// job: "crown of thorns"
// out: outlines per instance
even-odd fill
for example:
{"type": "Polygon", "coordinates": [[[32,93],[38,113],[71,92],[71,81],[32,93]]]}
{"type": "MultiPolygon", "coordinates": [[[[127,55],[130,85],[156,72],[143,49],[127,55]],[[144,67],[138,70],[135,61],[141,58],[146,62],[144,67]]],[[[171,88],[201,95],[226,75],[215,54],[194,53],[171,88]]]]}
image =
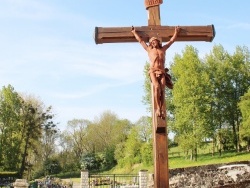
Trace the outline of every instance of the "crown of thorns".
{"type": "Polygon", "coordinates": [[[160,40],[159,39],[155,37],[151,37],[149,41],[149,43],[150,43],[155,40],[159,41],[160,43],[160,40]]]}

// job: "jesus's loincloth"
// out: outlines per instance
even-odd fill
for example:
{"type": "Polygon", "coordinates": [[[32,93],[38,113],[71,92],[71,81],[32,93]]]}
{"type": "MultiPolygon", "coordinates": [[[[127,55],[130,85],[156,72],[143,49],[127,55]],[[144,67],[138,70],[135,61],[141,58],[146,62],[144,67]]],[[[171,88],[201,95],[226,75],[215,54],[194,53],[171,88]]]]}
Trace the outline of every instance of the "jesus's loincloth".
{"type": "Polygon", "coordinates": [[[162,77],[163,76],[165,76],[166,85],[169,89],[173,89],[173,84],[171,80],[171,76],[168,74],[168,70],[167,68],[163,69],[155,68],[151,67],[149,70],[148,74],[149,72],[149,74],[154,73],[158,79],[162,77]]]}

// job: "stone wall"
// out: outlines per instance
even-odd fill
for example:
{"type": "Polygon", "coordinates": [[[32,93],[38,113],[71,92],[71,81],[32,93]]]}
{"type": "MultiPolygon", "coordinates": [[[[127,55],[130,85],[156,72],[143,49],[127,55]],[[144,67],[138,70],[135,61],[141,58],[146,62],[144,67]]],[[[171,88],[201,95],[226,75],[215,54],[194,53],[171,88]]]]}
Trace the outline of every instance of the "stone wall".
{"type": "Polygon", "coordinates": [[[13,187],[16,188],[28,188],[29,186],[29,184],[26,179],[15,179],[17,180],[13,183],[13,187]]]}
{"type": "Polygon", "coordinates": [[[242,161],[242,162],[211,165],[193,167],[185,168],[171,169],[169,173],[169,178],[170,188],[177,188],[181,187],[190,188],[232,188],[236,187],[239,188],[250,188],[250,161],[242,161]]]}

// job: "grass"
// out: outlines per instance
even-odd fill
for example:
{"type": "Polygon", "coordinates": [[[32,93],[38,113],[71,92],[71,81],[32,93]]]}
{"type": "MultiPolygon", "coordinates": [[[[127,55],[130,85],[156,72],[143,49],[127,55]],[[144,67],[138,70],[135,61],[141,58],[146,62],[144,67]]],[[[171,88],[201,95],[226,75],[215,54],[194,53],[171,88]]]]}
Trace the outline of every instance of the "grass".
{"type": "Polygon", "coordinates": [[[211,150],[212,152],[212,143],[207,143],[203,148],[199,149],[198,150],[198,154],[197,161],[193,161],[183,153],[179,147],[174,147],[169,150],[169,167],[170,169],[187,167],[198,166],[213,164],[221,164],[234,162],[243,161],[249,161],[250,159],[250,152],[243,152],[227,151],[223,151],[221,156],[220,157],[219,152],[215,152],[213,156],[212,155],[211,150]]]}
{"type": "Polygon", "coordinates": [[[80,184],[81,180],[80,178],[70,178],[70,180],[74,183],[80,184]]]}
{"type": "MultiPolygon", "coordinates": [[[[249,161],[250,159],[250,152],[240,152],[240,153],[233,151],[222,152],[222,154],[220,157],[218,152],[215,152],[213,157],[211,153],[212,149],[212,145],[208,144],[207,146],[203,148],[198,150],[198,156],[197,161],[190,160],[190,158],[185,156],[185,154],[177,147],[172,148],[168,151],[169,161],[169,169],[182,168],[196,166],[208,165],[213,164],[222,164],[234,162],[245,161],[249,161]]],[[[106,173],[137,173],[141,170],[148,170],[149,173],[153,173],[154,169],[153,165],[151,166],[146,166],[142,164],[137,164],[130,167],[126,167],[122,168],[116,167],[115,168],[108,172],[103,172],[106,173]]]]}
{"type": "Polygon", "coordinates": [[[184,156],[176,157],[170,157],[169,160],[169,167],[172,168],[181,168],[186,167],[199,166],[213,164],[221,164],[234,162],[245,161],[249,161],[250,157],[250,153],[248,152],[241,153],[231,152],[226,152],[228,153],[223,153],[220,157],[218,153],[213,154],[215,155],[213,156],[210,154],[202,154],[198,155],[198,157],[197,161],[192,161],[189,159],[185,159],[185,157],[184,156]]]}

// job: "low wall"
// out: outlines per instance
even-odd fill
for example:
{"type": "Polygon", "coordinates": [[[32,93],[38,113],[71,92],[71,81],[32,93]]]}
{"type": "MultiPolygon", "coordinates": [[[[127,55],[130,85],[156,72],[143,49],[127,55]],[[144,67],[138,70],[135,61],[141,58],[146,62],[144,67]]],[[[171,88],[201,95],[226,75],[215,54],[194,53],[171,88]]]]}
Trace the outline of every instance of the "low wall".
{"type": "Polygon", "coordinates": [[[243,162],[231,163],[219,164],[213,165],[199,166],[186,168],[170,169],[169,175],[170,179],[169,178],[170,188],[184,187],[186,188],[190,187],[219,188],[235,188],[233,187],[242,188],[250,188],[250,161],[241,161],[243,162]]]}

